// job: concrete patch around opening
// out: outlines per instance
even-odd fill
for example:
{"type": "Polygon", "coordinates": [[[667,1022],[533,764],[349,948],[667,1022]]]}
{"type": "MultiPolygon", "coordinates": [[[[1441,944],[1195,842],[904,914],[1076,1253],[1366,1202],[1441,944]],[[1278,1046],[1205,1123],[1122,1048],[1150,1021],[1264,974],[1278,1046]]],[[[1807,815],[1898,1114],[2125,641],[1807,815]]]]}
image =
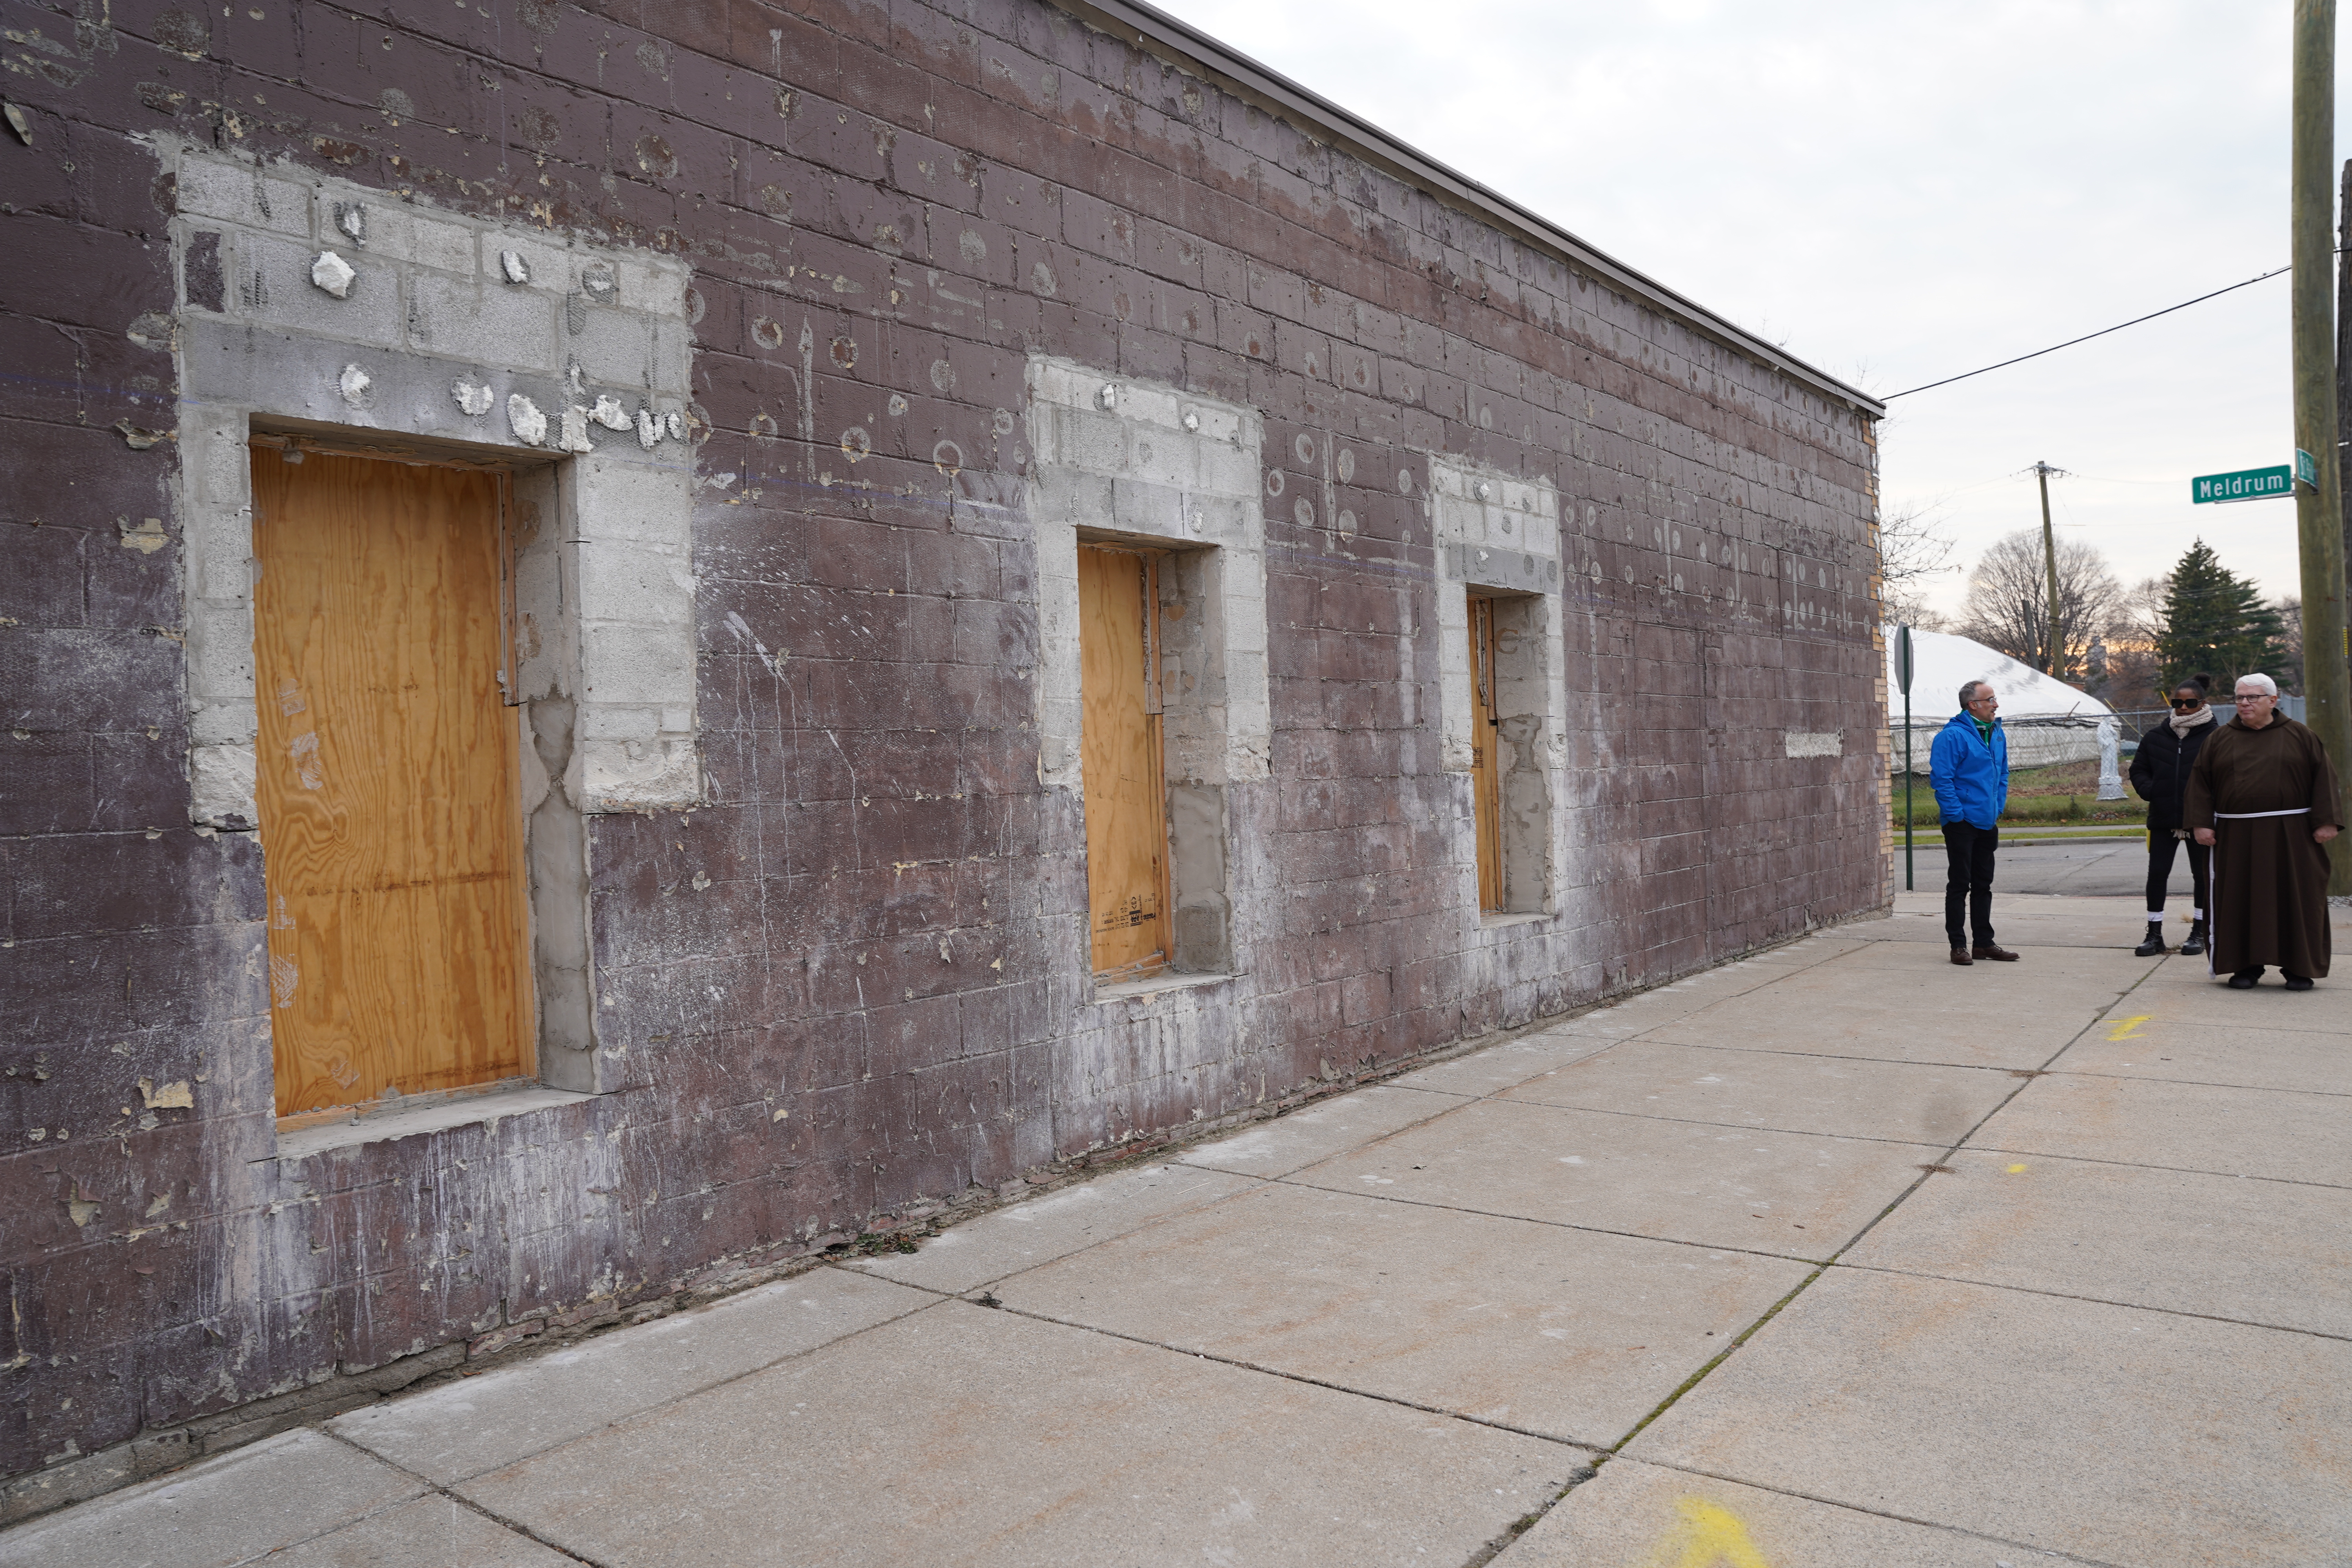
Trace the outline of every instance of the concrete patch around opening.
{"type": "Polygon", "coordinates": [[[1607,1462],[1597,1478],[1577,1488],[1521,1539],[1495,1559],[1496,1568],[1614,1568],[1621,1564],[1769,1564],[1776,1568],[1992,1568],[1997,1563],[2018,1568],[2070,1562],[2035,1550],[1620,1458],[1607,1462]]]}
{"type": "Polygon", "coordinates": [[[17,1568],[227,1568],[331,1531],[356,1519],[425,1493],[423,1484],[316,1431],[298,1429],[196,1464],[180,1471],[0,1534],[0,1566],[17,1568]]]}
{"type": "Polygon", "coordinates": [[[2332,1339],[1972,1285],[1833,1268],[1627,1447],[1630,1456],[2109,1563],[2238,1568],[2308,1563],[2352,1528],[2352,1491],[2345,1487],[2340,1436],[2352,1423],[2352,1345],[2332,1339]]]}
{"type": "Polygon", "coordinates": [[[933,1296],[853,1273],[822,1268],[695,1310],[608,1333],[577,1346],[346,1415],[329,1424],[333,1433],[445,1485],[582,1436],[642,1412],[937,1302],[933,1296]]]}
{"type": "Polygon", "coordinates": [[[1360,1089],[1185,1152],[1180,1163],[1265,1177],[1282,1176],[1345,1151],[1361,1147],[1401,1129],[1444,1113],[1452,1107],[1426,1090],[1402,1089],[1383,1085],[1360,1089]]]}
{"type": "Polygon", "coordinates": [[[1643,1039],[1625,1042],[1600,1055],[1540,1074],[1512,1090],[1507,1098],[1549,1104],[1791,1131],[1949,1145],[1957,1142],[2018,1087],[2018,1079],[1995,1070],[1728,1049],[1643,1039]]]}
{"type": "Polygon", "coordinates": [[[2056,1073],[2036,1080],[1969,1139],[1970,1148],[2063,1156],[2352,1187],[2352,1139],[2345,1135],[2347,1107],[2342,1096],[2056,1073]]]}
{"type": "Polygon", "coordinates": [[[2352,1337],[2352,1244],[2347,1244],[2344,1194],[2327,1188],[2214,1174],[1968,1151],[1949,1157],[1952,1172],[1932,1179],[1839,1261],[1843,1265],[1951,1278],[2352,1337]]]}
{"type": "Polygon", "coordinates": [[[1021,1568],[1093,1562],[1240,1563],[1318,1568],[1336,1563],[1458,1563],[1550,1496],[1591,1457],[1580,1450],[1161,1349],[953,1301],[464,1485],[465,1495],[608,1568],[715,1568],[744,1562],[744,1542],[760,1542],[761,1560],[855,1568],[1021,1568]]]}
{"type": "Polygon", "coordinates": [[[1830,1257],[1917,1178],[1920,1165],[1941,1156],[1938,1147],[1745,1130],[1489,1099],[1309,1169],[1292,1178],[1302,1184],[1662,1239],[1812,1258],[1830,1257]]]}
{"type": "Polygon", "coordinates": [[[975,1218],[930,1238],[914,1254],[885,1254],[846,1265],[868,1273],[933,1290],[958,1294],[1120,1237],[1165,1217],[1249,1190],[1258,1184],[1250,1178],[1180,1163],[1116,1173],[1018,1203],[975,1218]]]}
{"type": "Polygon", "coordinates": [[[446,1496],[428,1495],[263,1559],[268,1568],[563,1568],[576,1561],[496,1523],[464,1504],[446,1496]]]}
{"type": "Polygon", "coordinates": [[[2169,995],[2141,992],[2116,1005],[2104,1024],[2080,1038],[2053,1065],[2055,1069],[2074,1073],[2352,1095],[2352,1017],[2313,1018],[2314,1030],[2244,1027],[2181,1020],[2175,1016],[2169,995]]]}
{"type": "Polygon", "coordinates": [[[1604,1446],[1616,1440],[1811,1272],[1807,1264],[1565,1230],[1517,1220],[1380,1201],[1378,1196],[1270,1185],[1003,1282],[997,1292],[1014,1309],[1574,1442],[1604,1446]]]}

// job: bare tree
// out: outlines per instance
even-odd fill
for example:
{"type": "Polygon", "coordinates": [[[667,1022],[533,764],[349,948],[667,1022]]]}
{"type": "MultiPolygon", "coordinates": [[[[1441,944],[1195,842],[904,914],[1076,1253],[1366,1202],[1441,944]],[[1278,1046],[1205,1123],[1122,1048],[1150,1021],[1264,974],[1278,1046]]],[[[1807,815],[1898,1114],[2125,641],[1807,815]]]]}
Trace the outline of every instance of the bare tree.
{"type": "Polygon", "coordinates": [[[2137,710],[2161,705],[2162,662],[2158,645],[2167,625],[2166,605],[2170,591],[2169,575],[2148,578],[2125,592],[2106,631],[2107,657],[2105,680],[2095,693],[2118,709],[2137,710]]]}
{"type": "MultiPolygon", "coordinates": [[[[1969,574],[1961,632],[2021,661],[2042,668],[2051,638],[2042,536],[2038,529],[2024,529],[2005,537],[1988,549],[1969,574]]],[[[2097,548],[2079,541],[2063,541],[2055,547],[2059,586],[2058,623],[2062,668],[2052,672],[2063,680],[2084,669],[2091,643],[2105,637],[2126,601],[2121,586],[2097,548]]]]}
{"type": "Polygon", "coordinates": [[[1946,617],[1927,605],[1927,590],[1948,571],[1954,543],[1937,525],[1929,508],[1916,506],[1891,511],[1880,524],[1882,621],[1887,626],[1908,625],[1922,630],[1946,630],[1946,617]]]}

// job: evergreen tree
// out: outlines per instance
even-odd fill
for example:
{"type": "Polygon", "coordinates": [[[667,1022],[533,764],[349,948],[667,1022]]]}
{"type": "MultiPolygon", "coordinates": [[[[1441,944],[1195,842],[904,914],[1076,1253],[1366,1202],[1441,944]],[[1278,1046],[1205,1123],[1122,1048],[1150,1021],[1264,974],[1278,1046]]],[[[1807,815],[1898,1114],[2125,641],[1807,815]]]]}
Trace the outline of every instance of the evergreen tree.
{"type": "Polygon", "coordinates": [[[2286,666],[2285,627],[2278,611],[2252,582],[2224,568],[2211,549],[2199,539],[2170,574],[2158,647],[2167,685],[2201,672],[2215,676],[2217,694],[2228,692],[2242,675],[2258,670],[2278,677],[2286,666]]]}

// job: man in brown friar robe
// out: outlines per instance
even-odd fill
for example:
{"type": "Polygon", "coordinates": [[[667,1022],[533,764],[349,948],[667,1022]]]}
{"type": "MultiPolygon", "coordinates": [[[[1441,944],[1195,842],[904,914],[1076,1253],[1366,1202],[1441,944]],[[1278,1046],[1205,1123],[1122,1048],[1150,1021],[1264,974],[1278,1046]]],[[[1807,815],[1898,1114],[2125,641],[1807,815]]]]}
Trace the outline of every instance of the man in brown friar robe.
{"type": "Polygon", "coordinates": [[[2257,674],[2242,678],[2236,687],[2237,716],[2207,742],[2196,760],[2186,793],[2182,817],[2199,843],[2215,846],[2211,877],[2210,972],[2230,973],[2231,988],[2252,989],[2268,963],[2280,967],[2289,991],[2310,990],[2314,978],[2328,974],[2330,950],[2326,896],[2330,864],[2326,847],[2343,823],[2336,773],[2318,737],[2305,725],[2274,712],[2277,688],[2269,677],[2257,674]]]}

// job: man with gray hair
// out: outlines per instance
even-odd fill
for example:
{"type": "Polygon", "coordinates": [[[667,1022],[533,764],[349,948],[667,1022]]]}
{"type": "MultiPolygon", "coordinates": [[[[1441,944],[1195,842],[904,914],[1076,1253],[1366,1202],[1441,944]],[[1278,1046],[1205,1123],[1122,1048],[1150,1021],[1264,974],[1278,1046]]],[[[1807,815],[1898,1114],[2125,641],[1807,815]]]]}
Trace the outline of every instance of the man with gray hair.
{"type": "Polygon", "coordinates": [[[1952,963],[1966,966],[1979,961],[2014,962],[2019,955],[1997,945],[1991,923],[1991,892],[1999,819],[2007,801],[2008,770],[2006,738],[1996,717],[1999,700],[1990,682],[1970,679],[1958,689],[1962,710],[1938,733],[1930,749],[1930,774],[1948,850],[1946,918],[1952,963]]]}
{"type": "Polygon", "coordinates": [[[2326,900],[2330,859],[2325,846],[2339,833],[2342,818],[2336,774],[2318,737],[2304,725],[2275,711],[2278,687],[2268,675],[2249,674],[2236,682],[2236,717],[2206,742],[2191,771],[2182,814],[2197,842],[2213,847],[2209,914],[2212,919],[2209,961],[2211,973],[2229,973],[2231,988],[2252,989],[2271,963],[2281,968],[2288,991],[2306,991],[2329,971],[2330,944],[2326,900]]]}

